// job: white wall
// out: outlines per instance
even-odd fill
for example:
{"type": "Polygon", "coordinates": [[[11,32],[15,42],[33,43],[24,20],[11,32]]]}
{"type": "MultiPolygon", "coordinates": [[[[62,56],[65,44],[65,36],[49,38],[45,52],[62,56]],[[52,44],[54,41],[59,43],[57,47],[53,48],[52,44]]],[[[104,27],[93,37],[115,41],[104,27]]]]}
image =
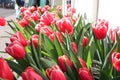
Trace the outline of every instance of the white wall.
{"type": "Polygon", "coordinates": [[[120,26],[120,0],[100,0],[99,5],[100,3],[99,10],[99,14],[98,18],[105,19],[109,21],[110,25],[110,27],[119,26],[120,26]]]}

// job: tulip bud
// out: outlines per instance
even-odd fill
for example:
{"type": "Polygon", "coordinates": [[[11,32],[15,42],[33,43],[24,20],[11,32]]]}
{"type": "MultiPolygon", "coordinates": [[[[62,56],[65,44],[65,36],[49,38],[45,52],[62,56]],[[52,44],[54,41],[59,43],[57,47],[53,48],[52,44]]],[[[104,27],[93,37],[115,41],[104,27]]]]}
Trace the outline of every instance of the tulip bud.
{"type": "Polygon", "coordinates": [[[82,46],[85,47],[88,45],[88,41],[89,41],[87,37],[85,36],[84,36],[83,40],[82,44],[83,42],[82,46]]]}
{"type": "Polygon", "coordinates": [[[38,40],[39,36],[36,34],[34,35],[33,35],[31,39],[33,44],[34,44],[35,48],[39,47],[38,46],[38,40]]]}
{"type": "Polygon", "coordinates": [[[38,12],[36,11],[34,11],[31,16],[31,18],[35,21],[40,19],[40,16],[38,12]]]}
{"type": "Polygon", "coordinates": [[[9,66],[6,61],[2,58],[0,58],[0,78],[2,78],[2,80],[14,80],[14,77],[12,72],[9,66]]]}
{"type": "Polygon", "coordinates": [[[83,67],[87,67],[85,62],[82,58],[78,57],[78,59],[80,63],[82,66],[83,67]]]}
{"type": "Polygon", "coordinates": [[[66,80],[66,78],[64,74],[60,69],[59,66],[55,65],[51,68],[46,69],[46,73],[50,80],[66,80]]]}
{"type": "Polygon", "coordinates": [[[31,67],[26,67],[28,68],[24,71],[26,72],[22,72],[22,76],[21,74],[23,80],[43,80],[41,76],[31,67]]]}
{"type": "Polygon", "coordinates": [[[62,55],[64,56],[59,56],[58,61],[59,65],[62,70],[62,71],[66,72],[67,71],[66,64],[64,63],[66,63],[72,68],[73,67],[73,63],[72,62],[68,57],[67,55],[62,55]]]}
{"type": "Polygon", "coordinates": [[[112,62],[115,69],[120,72],[120,53],[116,52],[113,52],[112,55],[112,62]]]}
{"type": "Polygon", "coordinates": [[[77,50],[77,46],[75,42],[72,42],[71,45],[72,48],[74,53],[77,53],[78,49],[77,50]]]}
{"type": "Polygon", "coordinates": [[[27,41],[23,35],[19,30],[16,34],[12,35],[12,37],[10,37],[10,41],[12,42],[17,41],[21,43],[24,47],[27,46],[27,41]]]}
{"type": "Polygon", "coordinates": [[[6,20],[2,17],[0,17],[0,26],[5,26],[6,24],[6,20]]]}
{"type": "Polygon", "coordinates": [[[16,59],[23,59],[24,58],[26,53],[25,54],[25,50],[24,47],[21,45],[22,44],[16,41],[15,41],[11,43],[5,48],[5,51],[10,55],[16,59]]]}
{"type": "Polygon", "coordinates": [[[93,31],[95,35],[95,36],[98,40],[103,39],[106,37],[108,29],[108,21],[99,19],[94,25],[93,27],[93,31]]]}
{"type": "Polygon", "coordinates": [[[80,80],[93,80],[93,79],[92,75],[88,69],[89,68],[80,68],[78,72],[79,74],[80,80]]]}

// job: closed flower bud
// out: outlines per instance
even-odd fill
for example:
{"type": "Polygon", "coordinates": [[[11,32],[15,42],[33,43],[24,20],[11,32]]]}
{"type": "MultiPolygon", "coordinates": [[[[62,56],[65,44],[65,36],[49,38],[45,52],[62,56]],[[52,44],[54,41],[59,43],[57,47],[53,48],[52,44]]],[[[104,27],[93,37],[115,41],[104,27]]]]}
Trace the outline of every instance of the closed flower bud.
{"type": "Polygon", "coordinates": [[[108,21],[99,19],[93,26],[93,31],[95,35],[96,39],[101,40],[99,39],[104,39],[106,37],[108,29],[108,21]]]}
{"type": "Polygon", "coordinates": [[[28,68],[24,71],[26,72],[22,72],[22,76],[21,74],[23,80],[43,80],[43,78],[31,67],[26,67],[28,68]]]}
{"type": "Polygon", "coordinates": [[[24,58],[26,53],[25,54],[25,50],[21,43],[20,43],[16,41],[15,41],[11,43],[5,48],[5,49],[7,53],[16,59],[23,59],[24,58]]]}
{"type": "Polygon", "coordinates": [[[38,40],[39,36],[36,34],[34,35],[33,35],[31,39],[33,44],[34,44],[35,48],[39,47],[38,46],[38,40]]]}
{"type": "Polygon", "coordinates": [[[35,11],[34,11],[31,16],[31,18],[35,21],[40,19],[40,17],[39,12],[35,11]]]}
{"type": "Polygon", "coordinates": [[[92,74],[90,72],[88,68],[80,68],[78,72],[79,74],[80,80],[93,80],[92,74]]]}
{"type": "Polygon", "coordinates": [[[62,70],[62,71],[66,72],[67,71],[66,64],[70,65],[68,66],[72,68],[73,66],[73,62],[69,59],[67,55],[62,55],[64,56],[59,56],[58,61],[59,65],[62,70]]]}
{"type": "Polygon", "coordinates": [[[27,41],[23,35],[19,30],[18,32],[10,37],[10,41],[12,42],[17,41],[21,43],[24,47],[27,46],[27,41]]]}
{"type": "Polygon", "coordinates": [[[5,26],[6,24],[6,20],[2,17],[0,17],[0,26],[5,26]]]}
{"type": "Polygon", "coordinates": [[[112,62],[115,69],[120,72],[120,53],[116,52],[113,52],[112,55],[112,62]]]}
{"type": "Polygon", "coordinates": [[[78,57],[78,59],[80,63],[82,66],[83,67],[87,67],[85,62],[82,58],[78,57]]]}
{"type": "Polygon", "coordinates": [[[6,61],[2,58],[0,58],[0,78],[2,78],[2,80],[14,80],[14,77],[12,72],[9,66],[6,61]]]}
{"type": "Polygon", "coordinates": [[[51,68],[46,69],[46,73],[49,79],[52,80],[66,80],[66,78],[64,74],[60,69],[59,66],[55,65],[51,68]]]}
{"type": "Polygon", "coordinates": [[[77,53],[78,49],[77,50],[77,46],[75,42],[72,42],[71,45],[72,49],[74,53],[77,53]]]}
{"type": "Polygon", "coordinates": [[[83,40],[82,44],[83,42],[82,46],[85,47],[88,45],[88,41],[89,41],[87,37],[85,36],[84,35],[83,40]]]}

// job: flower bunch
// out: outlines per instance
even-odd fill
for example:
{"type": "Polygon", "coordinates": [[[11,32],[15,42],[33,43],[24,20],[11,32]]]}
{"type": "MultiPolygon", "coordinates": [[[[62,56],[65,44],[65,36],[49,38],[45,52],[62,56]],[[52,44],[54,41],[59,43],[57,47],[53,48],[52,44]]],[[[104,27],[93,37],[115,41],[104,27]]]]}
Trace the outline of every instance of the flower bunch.
{"type": "MultiPolygon", "coordinates": [[[[88,21],[81,16],[76,14],[76,10],[68,4],[67,9],[67,13],[64,15],[62,15],[62,10],[61,6],[59,6],[55,9],[52,8],[48,6],[43,7],[37,7],[37,8],[33,6],[28,8],[22,7],[21,8],[21,14],[19,20],[15,21],[11,20],[12,22],[13,23],[8,22],[8,24],[13,31],[14,33],[9,34],[10,36],[10,43],[7,43],[5,50],[5,52],[9,54],[10,56],[11,57],[5,59],[1,58],[0,59],[0,78],[3,79],[11,80],[15,80],[20,77],[24,80],[110,80],[119,79],[120,77],[119,70],[120,72],[120,56],[119,58],[120,52],[120,38],[119,31],[120,31],[119,27],[114,28],[109,28],[109,24],[107,20],[104,20],[100,19],[97,21],[93,23],[87,22],[88,21]],[[18,75],[17,76],[12,73],[13,72],[18,75]],[[6,74],[9,73],[10,75],[6,74]]],[[[0,20],[0,24],[2,27],[4,23],[5,25],[5,20],[0,20]]]]}

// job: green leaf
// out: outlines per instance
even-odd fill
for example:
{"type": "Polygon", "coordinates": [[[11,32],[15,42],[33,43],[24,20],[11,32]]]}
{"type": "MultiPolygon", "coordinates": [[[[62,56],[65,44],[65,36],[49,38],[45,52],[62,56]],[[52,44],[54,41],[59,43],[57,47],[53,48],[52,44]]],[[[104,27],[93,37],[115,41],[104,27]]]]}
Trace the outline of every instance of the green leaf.
{"type": "Polygon", "coordinates": [[[10,60],[6,60],[8,63],[11,69],[17,73],[18,75],[22,75],[21,74],[24,70],[23,66],[19,64],[18,64],[15,62],[10,60]]]}
{"type": "Polygon", "coordinates": [[[120,39],[117,33],[116,34],[117,45],[117,52],[120,52],[120,39]]]}
{"type": "Polygon", "coordinates": [[[15,32],[17,32],[16,28],[11,25],[9,21],[8,23],[9,27],[15,32]]]}
{"type": "Polygon", "coordinates": [[[56,35],[55,38],[55,47],[58,54],[58,56],[62,56],[63,54],[62,48],[58,39],[56,35]]]}

